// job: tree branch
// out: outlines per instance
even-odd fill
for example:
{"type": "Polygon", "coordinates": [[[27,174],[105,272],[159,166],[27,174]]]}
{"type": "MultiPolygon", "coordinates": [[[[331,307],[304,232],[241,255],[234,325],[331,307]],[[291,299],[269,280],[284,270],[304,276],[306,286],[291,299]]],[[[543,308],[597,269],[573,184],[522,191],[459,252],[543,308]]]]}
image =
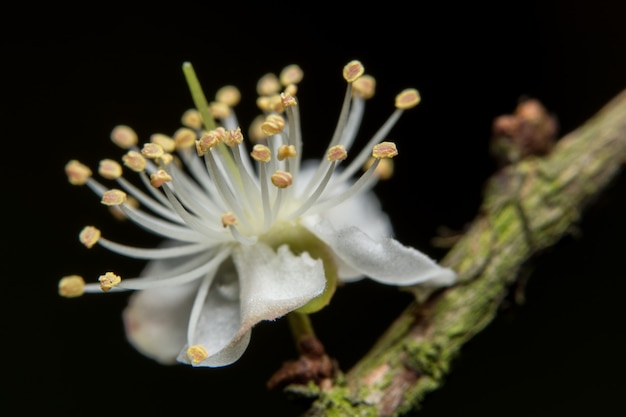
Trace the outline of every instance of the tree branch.
{"type": "Polygon", "coordinates": [[[459,272],[459,283],[440,291],[415,289],[416,299],[392,324],[367,354],[348,372],[326,386],[288,386],[287,390],[315,398],[306,416],[389,416],[400,415],[418,408],[425,394],[440,387],[452,361],[463,345],[492,321],[501,303],[525,262],[569,233],[579,220],[583,211],[603,190],[618,173],[626,158],[626,89],[582,126],[559,140],[548,155],[540,157],[526,157],[518,163],[506,166],[489,179],[480,213],[441,263],[459,272]]]}

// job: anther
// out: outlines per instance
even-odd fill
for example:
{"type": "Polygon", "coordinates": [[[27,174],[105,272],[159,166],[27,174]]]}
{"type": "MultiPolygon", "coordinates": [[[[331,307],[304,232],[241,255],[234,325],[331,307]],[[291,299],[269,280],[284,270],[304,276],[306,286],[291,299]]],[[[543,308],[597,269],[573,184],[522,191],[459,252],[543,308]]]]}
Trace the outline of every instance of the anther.
{"type": "Polygon", "coordinates": [[[208,351],[204,346],[200,345],[193,345],[188,348],[186,353],[188,357],[195,366],[200,363],[209,357],[208,351]]]}
{"type": "Polygon", "coordinates": [[[172,178],[165,170],[161,169],[150,175],[150,182],[152,186],[156,188],[161,187],[164,183],[169,182],[173,179],[172,178]]]}
{"type": "Polygon", "coordinates": [[[102,291],[108,291],[114,287],[120,284],[121,280],[121,277],[117,275],[112,272],[108,272],[100,276],[98,280],[100,284],[102,291]]]}
{"type": "MultiPolygon", "coordinates": [[[[390,179],[393,175],[394,170],[394,166],[393,159],[385,159],[379,160],[379,162],[375,168],[375,173],[381,180],[385,180],[390,179]]],[[[364,164],[363,170],[366,171],[372,165],[376,158],[372,157],[364,164]]]]}
{"type": "Polygon", "coordinates": [[[275,74],[271,73],[267,73],[258,80],[256,89],[258,96],[269,96],[277,94],[281,88],[280,82],[275,74]]]}
{"type": "Polygon", "coordinates": [[[285,145],[283,144],[278,148],[277,153],[277,158],[280,162],[281,161],[287,158],[292,158],[296,156],[297,154],[296,147],[293,145],[285,145]]]}
{"type": "Polygon", "coordinates": [[[233,226],[238,224],[237,218],[235,216],[232,212],[228,212],[223,214],[222,213],[221,220],[223,227],[233,226]]]}
{"type": "Polygon", "coordinates": [[[120,190],[116,189],[111,189],[113,190],[108,190],[104,192],[101,199],[101,203],[108,206],[115,206],[123,204],[126,200],[126,193],[120,190]]]}
{"type": "Polygon", "coordinates": [[[217,119],[225,119],[229,117],[232,113],[231,109],[227,104],[218,101],[210,103],[209,108],[212,116],[217,119]]]}
{"type": "Polygon", "coordinates": [[[285,67],[281,72],[279,77],[280,83],[284,86],[291,84],[297,84],[302,81],[303,76],[303,72],[301,68],[296,64],[292,64],[285,67]]]}
{"type": "Polygon", "coordinates": [[[266,117],[265,122],[261,126],[262,132],[268,136],[277,134],[282,132],[285,126],[285,119],[279,115],[271,114],[266,117]]]}
{"type": "Polygon", "coordinates": [[[91,248],[97,243],[101,236],[101,231],[97,228],[93,226],[85,226],[79,234],[79,239],[82,244],[88,248],[91,248]]]}
{"type": "Polygon", "coordinates": [[[231,147],[236,146],[242,143],[243,141],[243,135],[240,128],[239,127],[236,129],[230,130],[225,133],[223,137],[223,141],[226,145],[231,147]]]}
{"type": "Polygon", "coordinates": [[[71,298],[78,297],[84,294],[85,284],[83,277],[76,275],[72,275],[63,277],[59,282],[58,287],[59,295],[64,297],[71,298]]]}
{"type": "Polygon", "coordinates": [[[406,89],[396,96],[395,103],[395,107],[399,109],[409,109],[414,107],[420,103],[421,99],[419,92],[415,89],[406,89]]]}
{"type": "Polygon", "coordinates": [[[343,77],[347,82],[351,83],[358,79],[359,77],[363,75],[364,71],[364,67],[359,60],[353,60],[344,66],[343,71],[343,77]]]}
{"type": "Polygon", "coordinates": [[[290,96],[294,96],[297,94],[298,88],[296,84],[290,84],[284,87],[283,93],[290,96]]]}
{"type": "Polygon", "coordinates": [[[197,130],[202,128],[202,119],[201,115],[199,111],[195,109],[187,109],[183,114],[181,118],[181,123],[188,128],[195,129],[197,130]]]}
{"type": "Polygon", "coordinates": [[[230,85],[220,88],[216,93],[216,99],[217,101],[226,105],[230,107],[234,107],[239,103],[241,98],[241,94],[237,87],[230,85]]]}
{"type": "Polygon", "coordinates": [[[111,159],[104,159],[100,161],[98,171],[101,176],[107,179],[112,180],[119,178],[122,174],[122,168],[120,164],[116,161],[111,159]]]}
{"type": "Polygon", "coordinates": [[[189,128],[180,128],[174,133],[173,138],[175,142],[176,148],[179,149],[190,148],[194,146],[196,141],[196,133],[189,128]]]}
{"type": "Polygon", "coordinates": [[[196,143],[196,149],[199,155],[202,156],[211,149],[219,144],[220,138],[214,130],[209,132],[205,132],[202,136],[196,143]]]}
{"type": "Polygon", "coordinates": [[[357,94],[362,98],[366,100],[372,98],[375,93],[376,82],[375,78],[367,74],[362,76],[356,80],[352,84],[353,94],[357,94]]]}
{"type": "Polygon", "coordinates": [[[65,172],[68,177],[68,181],[73,185],[84,185],[87,181],[92,175],[92,172],[90,168],[76,160],[70,160],[65,166],[65,172]]]}
{"type": "Polygon", "coordinates": [[[138,138],[136,133],[131,127],[124,125],[117,125],[112,131],[110,136],[112,141],[118,146],[123,149],[127,149],[133,147],[138,143],[138,138]]]}
{"type": "Polygon", "coordinates": [[[155,159],[160,157],[164,154],[164,150],[162,146],[158,144],[154,143],[145,143],[142,148],[141,150],[141,154],[145,157],[149,159],[155,159]]]}
{"type": "Polygon", "coordinates": [[[273,185],[279,188],[286,188],[292,185],[292,175],[288,172],[283,171],[278,169],[271,177],[271,181],[273,185]]]}
{"type": "Polygon", "coordinates": [[[291,106],[295,106],[298,104],[294,96],[286,93],[283,93],[280,95],[282,104],[284,108],[291,106]]]}
{"type": "Polygon", "coordinates": [[[266,146],[261,144],[255,144],[252,151],[250,154],[254,160],[255,159],[257,161],[266,163],[270,161],[271,157],[271,153],[270,149],[266,146]]]}
{"type": "Polygon", "coordinates": [[[395,143],[391,142],[381,142],[373,147],[372,156],[377,159],[394,158],[398,153],[395,143]]]}
{"type": "Polygon", "coordinates": [[[136,172],[141,172],[145,170],[146,166],[146,161],[144,157],[138,152],[133,150],[129,150],[123,157],[122,155],[122,160],[127,167],[132,170],[136,172]]]}
{"type": "Polygon", "coordinates": [[[347,152],[344,146],[340,145],[338,145],[331,147],[328,151],[327,155],[327,159],[332,162],[333,161],[338,161],[345,160],[347,157],[347,152]]]}
{"type": "Polygon", "coordinates": [[[163,149],[164,152],[174,152],[176,145],[175,140],[170,137],[163,134],[157,133],[151,135],[150,140],[153,143],[160,145],[163,149]]]}

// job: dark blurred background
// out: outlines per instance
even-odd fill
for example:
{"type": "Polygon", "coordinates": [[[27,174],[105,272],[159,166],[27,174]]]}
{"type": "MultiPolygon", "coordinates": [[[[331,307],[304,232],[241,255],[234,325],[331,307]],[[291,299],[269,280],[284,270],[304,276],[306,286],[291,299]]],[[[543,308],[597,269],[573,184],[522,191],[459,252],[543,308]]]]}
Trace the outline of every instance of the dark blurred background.
{"type": "MultiPolygon", "coordinates": [[[[362,6],[360,11],[327,6],[289,8],[289,4],[266,5],[255,10],[235,2],[220,8],[181,6],[132,12],[125,7],[18,10],[3,13],[2,44],[2,111],[4,143],[9,145],[3,202],[9,213],[2,238],[5,280],[3,342],[6,369],[2,407],[16,415],[31,415],[36,411],[69,416],[121,413],[149,415],[298,415],[307,408],[278,392],[267,392],[265,382],[281,363],[296,356],[285,320],[258,325],[246,354],[235,365],[218,369],[194,369],[185,366],[163,367],[139,355],[125,340],[120,316],[127,294],[92,295],[70,300],[57,296],[57,279],[73,273],[95,278],[104,270],[140,271],[141,266],[98,249],[87,251],[75,238],[84,225],[95,224],[128,242],[141,242],[144,236],[111,220],[93,193],[68,184],[62,168],[69,159],[78,159],[94,167],[101,158],[121,156],[107,137],[115,124],[131,124],[144,139],[154,132],[173,133],[184,110],[192,106],[180,65],[191,60],[208,95],[224,84],[237,84],[244,95],[237,112],[243,125],[256,115],[254,87],[259,76],[297,62],[306,73],[298,94],[307,155],[317,157],[331,136],[345,90],[340,69],[350,60],[359,59],[377,80],[377,95],[369,102],[360,138],[362,144],[390,115],[395,94],[407,87],[418,88],[424,101],[404,116],[390,135],[400,150],[394,178],[376,189],[395,226],[397,239],[440,259],[446,252],[430,244],[440,225],[460,231],[477,214],[484,182],[497,168],[488,151],[492,119],[513,110],[521,96],[536,97],[558,117],[562,134],[575,129],[626,87],[626,30],[623,3],[604,1],[501,2],[497,6],[420,2],[402,8],[388,3],[362,6]]],[[[494,322],[464,347],[442,389],[428,395],[418,416],[497,416],[612,415],[623,407],[626,368],[623,299],[625,290],[626,179],[621,175],[584,215],[575,236],[568,237],[530,264],[526,303],[504,307],[494,322]]],[[[348,370],[410,301],[408,294],[366,280],[340,289],[330,306],[313,317],[318,334],[343,369],[348,370]]]]}

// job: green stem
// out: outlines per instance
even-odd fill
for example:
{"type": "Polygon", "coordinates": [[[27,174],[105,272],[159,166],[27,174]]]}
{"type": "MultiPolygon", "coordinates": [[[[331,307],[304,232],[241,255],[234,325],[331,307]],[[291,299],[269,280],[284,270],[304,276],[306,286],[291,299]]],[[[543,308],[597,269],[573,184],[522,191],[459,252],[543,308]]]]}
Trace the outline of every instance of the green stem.
{"type": "Polygon", "coordinates": [[[313,328],[312,323],[308,314],[294,311],[287,315],[288,320],[291,332],[296,346],[302,354],[299,341],[306,336],[311,336],[315,337],[315,333],[313,328]]]}

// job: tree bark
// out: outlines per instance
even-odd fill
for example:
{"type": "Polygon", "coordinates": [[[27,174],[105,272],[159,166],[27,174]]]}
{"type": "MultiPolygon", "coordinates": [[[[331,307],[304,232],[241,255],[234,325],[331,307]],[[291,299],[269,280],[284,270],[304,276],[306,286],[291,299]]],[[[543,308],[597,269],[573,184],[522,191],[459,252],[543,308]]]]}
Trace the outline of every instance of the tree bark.
{"type": "Polygon", "coordinates": [[[464,344],[491,322],[524,263],[571,232],[580,219],[583,212],[617,175],[626,159],[626,89],[579,128],[557,141],[550,153],[541,157],[527,157],[498,171],[488,181],[481,210],[468,229],[440,263],[457,271],[460,279],[454,286],[439,290],[415,288],[416,298],[390,326],[368,353],[347,373],[322,386],[289,386],[286,390],[315,398],[305,416],[399,416],[418,408],[425,394],[441,386],[453,360],[464,344]]]}

